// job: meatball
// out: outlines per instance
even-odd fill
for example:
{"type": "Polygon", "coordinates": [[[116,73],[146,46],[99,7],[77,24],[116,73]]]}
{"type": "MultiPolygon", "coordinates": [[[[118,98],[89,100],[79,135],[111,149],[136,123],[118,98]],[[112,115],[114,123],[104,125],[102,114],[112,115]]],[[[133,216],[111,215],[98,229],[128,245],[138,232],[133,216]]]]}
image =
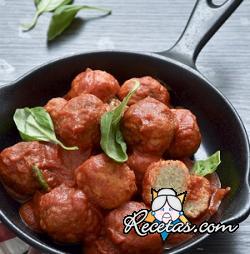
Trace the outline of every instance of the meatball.
{"type": "Polygon", "coordinates": [[[106,237],[105,236],[101,236],[96,240],[95,241],[90,243],[89,245],[84,247],[84,254],[121,254],[120,250],[106,237]]]}
{"type": "Polygon", "coordinates": [[[110,212],[105,219],[105,225],[106,233],[108,237],[114,244],[118,246],[122,253],[130,254],[141,254],[145,253],[150,254],[154,254],[161,253],[163,245],[161,238],[159,234],[150,234],[144,237],[139,237],[133,229],[127,234],[123,233],[124,226],[123,221],[124,217],[128,215],[133,213],[134,211],[138,211],[142,209],[147,209],[143,203],[135,202],[131,201],[116,209],[110,212]]]}
{"type": "Polygon", "coordinates": [[[59,148],[59,154],[62,166],[61,168],[52,172],[44,169],[43,173],[50,187],[54,187],[58,186],[63,183],[68,186],[70,187],[74,187],[76,183],[74,173],[75,169],[79,166],[86,160],[90,157],[90,150],[80,150],[68,151],[61,148],[59,148]]]}
{"type": "Polygon", "coordinates": [[[35,191],[39,189],[39,185],[33,174],[32,170],[32,166],[37,165],[39,169],[41,169],[45,177],[48,181],[48,183],[53,185],[50,179],[54,179],[55,172],[61,169],[62,167],[58,152],[58,147],[55,145],[47,143],[42,143],[34,141],[35,142],[21,142],[3,150],[0,155],[0,176],[5,186],[9,189],[18,194],[25,199],[26,198],[34,194],[35,191]]]}
{"type": "Polygon", "coordinates": [[[209,180],[204,177],[199,176],[191,175],[190,180],[189,187],[188,185],[187,195],[186,199],[184,203],[184,212],[187,217],[192,218],[192,219],[197,218],[207,210],[209,206],[210,196],[211,198],[211,190],[209,180]]]}
{"type": "Polygon", "coordinates": [[[162,188],[172,188],[179,194],[187,191],[190,177],[188,169],[184,163],[180,161],[176,161],[170,160],[165,161],[161,160],[162,161],[156,162],[151,164],[146,171],[143,182],[143,199],[146,204],[151,204],[151,188],[158,190],[162,188]]]}
{"type": "Polygon", "coordinates": [[[92,201],[97,205],[103,208],[108,209],[116,208],[130,199],[137,190],[136,185],[134,172],[125,164],[117,163],[109,158],[105,154],[100,154],[91,157],[80,166],[76,171],[76,179],[78,187],[84,191],[91,201],[92,201]]]}
{"type": "Polygon", "coordinates": [[[152,98],[148,97],[128,107],[130,108],[125,112],[122,121],[122,131],[125,139],[128,144],[133,147],[136,147],[137,150],[143,153],[155,153],[162,154],[169,146],[173,139],[176,127],[175,119],[174,115],[167,106],[160,102],[152,98]]]}
{"type": "Polygon", "coordinates": [[[68,101],[63,98],[57,97],[59,98],[53,98],[47,102],[47,103],[44,108],[45,108],[45,109],[50,115],[52,119],[56,119],[58,114],[67,103],[67,102],[68,101]]]}
{"type": "Polygon", "coordinates": [[[21,218],[26,225],[31,229],[36,232],[41,232],[42,230],[40,226],[39,204],[42,193],[39,192],[36,192],[32,199],[32,200],[29,201],[25,203],[20,207],[19,212],[21,218]]]}
{"type": "Polygon", "coordinates": [[[161,158],[160,156],[156,155],[141,153],[135,150],[132,153],[128,158],[128,159],[127,163],[131,170],[132,169],[134,171],[136,179],[137,187],[141,190],[142,183],[145,172],[148,167],[151,163],[159,161],[161,158]]]}
{"type": "Polygon", "coordinates": [[[65,98],[68,99],[78,96],[81,94],[92,94],[96,96],[104,102],[107,102],[117,94],[120,88],[118,81],[110,74],[104,71],[98,70],[92,70],[88,68],[86,71],[82,72],[76,76],[74,80],[72,82],[70,91],[68,93],[65,98]]]}
{"type": "Polygon", "coordinates": [[[59,152],[60,158],[63,165],[66,169],[68,169],[66,173],[71,174],[71,177],[74,178],[74,170],[78,168],[81,164],[89,158],[91,154],[91,150],[84,150],[78,149],[80,150],[69,151],[64,149],[60,149],[59,152]]]}
{"type": "Polygon", "coordinates": [[[101,226],[101,216],[97,209],[91,205],[86,196],[81,190],[77,190],[73,188],[68,187],[64,185],[61,185],[50,192],[42,196],[40,200],[39,210],[40,216],[40,224],[42,229],[50,236],[56,241],[66,243],[75,243],[85,241],[89,241],[94,240],[97,236],[101,226]]]}
{"type": "Polygon", "coordinates": [[[137,78],[133,78],[126,81],[125,82],[121,87],[118,94],[118,97],[122,100],[126,97],[128,93],[132,90],[135,85],[135,81],[137,80],[140,82],[140,86],[137,90],[136,92],[131,98],[128,103],[128,105],[131,105],[147,97],[151,97],[165,104],[169,105],[170,97],[168,92],[167,89],[156,80],[149,76],[144,76],[146,77],[137,78]]]}
{"type": "Polygon", "coordinates": [[[201,136],[199,128],[196,119],[195,115],[192,114],[192,112],[186,109],[172,109],[171,111],[173,112],[177,120],[177,130],[176,130],[174,138],[168,150],[168,153],[171,158],[177,158],[188,157],[194,154],[197,150],[198,149],[201,142],[201,136]]]}
{"type": "Polygon", "coordinates": [[[49,101],[45,108],[51,116],[55,127],[55,130],[59,137],[66,145],[71,146],[77,146],[82,149],[90,149],[98,144],[100,140],[100,130],[99,125],[100,119],[102,115],[105,111],[106,107],[102,101],[95,96],[90,94],[83,94],[70,100],[63,106],[58,102],[58,109],[57,106],[53,107],[54,103],[49,101]]]}
{"type": "Polygon", "coordinates": [[[75,184],[74,170],[86,160],[90,155],[90,150],[84,151],[80,150],[74,151],[67,151],[56,145],[48,143],[32,141],[34,142],[21,142],[8,148],[4,149],[0,155],[0,177],[4,184],[7,191],[16,199],[21,201],[26,199],[33,195],[35,191],[41,188],[33,172],[32,168],[35,164],[40,169],[49,187],[53,188],[62,184],[63,183],[69,186],[74,186],[75,184]]]}

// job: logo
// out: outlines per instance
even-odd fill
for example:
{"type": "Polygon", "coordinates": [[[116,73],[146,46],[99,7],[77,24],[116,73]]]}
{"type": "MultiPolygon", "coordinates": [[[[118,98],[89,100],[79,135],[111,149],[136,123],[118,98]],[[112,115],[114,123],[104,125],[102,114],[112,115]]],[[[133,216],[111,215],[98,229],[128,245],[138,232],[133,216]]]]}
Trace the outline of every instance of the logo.
{"type": "Polygon", "coordinates": [[[138,211],[134,211],[132,214],[125,216],[123,221],[124,227],[123,233],[127,234],[133,229],[139,236],[143,237],[149,234],[159,233],[163,241],[167,239],[170,233],[205,233],[224,232],[226,231],[230,233],[235,232],[239,227],[239,225],[225,225],[221,223],[209,223],[205,221],[198,226],[198,225],[193,224],[188,220],[183,211],[183,206],[187,192],[182,193],[178,195],[174,189],[170,188],[164,188],[157,191],[153,189],[151,190],[152,194],[151,210],[143,209],[138,211]]]}
{"type": "MultiPolygon", "coordinates": [[[[153,189],[152,190],[152,195],[153,199],[151,205],[151,210],[148,215],[145,221],[151,223],[156,222],[159,224],[163,223],[167,225],[168,223],[170,227],[177,224],[178,223],[187,223],[188,221],[183,212],[183,203],[185,199],[186,195],[186,192],[179,195],[172,189],[162,189],[158,191],[158,192],[153,189]]],[[[162,240],[166,240],[168,236],[168,232],[164,230],[161,234],[162,240]]]]}

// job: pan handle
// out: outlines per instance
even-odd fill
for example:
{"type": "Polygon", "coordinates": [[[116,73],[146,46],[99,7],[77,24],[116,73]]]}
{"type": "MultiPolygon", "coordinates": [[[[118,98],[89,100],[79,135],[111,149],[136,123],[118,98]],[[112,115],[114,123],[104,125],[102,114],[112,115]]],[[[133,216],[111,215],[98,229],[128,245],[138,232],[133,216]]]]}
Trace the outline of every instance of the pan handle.
{"type": "Polygon", "coordinates": [[[166,51],[161,52],[158,54],[172,58],[192,67],[195,68],[195,63],[199,53],[205,45],[220,27],[234,11],[240,4],[244,0],[225,0],[221,5],[215,4],[213,0],[197,0],[187,24],[182,34],[176,43],[173,47],[166,51]]]}

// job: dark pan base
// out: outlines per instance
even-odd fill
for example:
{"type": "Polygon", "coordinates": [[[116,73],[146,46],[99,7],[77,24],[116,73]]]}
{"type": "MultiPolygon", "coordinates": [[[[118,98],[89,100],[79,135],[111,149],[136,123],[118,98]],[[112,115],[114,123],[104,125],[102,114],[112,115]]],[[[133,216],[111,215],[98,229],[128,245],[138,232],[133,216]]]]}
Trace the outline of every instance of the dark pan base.
{"type": "MultiPolygon", "coordinates": [[[[101,69],[111,73],[122,83],[126,79],[148,75],[158,78],[171,87],[173,100],[173,104],[185,107],[194,112],[198,119],[203,137],[202,144],[195,157],[200,159],[221,149],[222,163],[218,171],[223,187],[230,186],[231,190],[230,194],[223,202],[219,212],[221,221],[234,224],[243,220],[248,216],[249,212],[248,162],[249,150],[247,135],[240,119],[232,106],[198,71],[172,60],[153,54],[149,54],[126,52],[111,52],[96,52],[73,56],[52,62],[31,72],[12,84],[0,89],[0,150],[13,144],[20,140],[12,119],[15,109],[20,107],[44,105],[50,98],[63,96],[70,87],[70,83],[74,76],[88,67],[95,69],[101,69]]],[[[1,186],[0,191],[0,218],[25,241],[32,245],[50,253],[81,253],[79,248],[71,246],[63,246],[53,243],[48,237],[35,234],[25,227],[18,214],[18,204],[7,195],[5,191],[1,186]]],[[[203,240],[208,235],[204,235],[172,249],[166,253],[179,253],[203,240]]]]}

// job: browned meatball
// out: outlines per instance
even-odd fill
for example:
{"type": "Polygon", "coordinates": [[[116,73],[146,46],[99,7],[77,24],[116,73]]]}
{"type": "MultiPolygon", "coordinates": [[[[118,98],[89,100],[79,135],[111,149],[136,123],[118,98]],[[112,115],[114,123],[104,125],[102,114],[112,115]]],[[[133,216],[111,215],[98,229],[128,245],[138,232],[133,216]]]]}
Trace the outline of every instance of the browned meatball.
{"type": "Polygon", "coordinates": [[[83,72],[77,75],[74,80],[73,80],[71,85],[71,89],[66,96],[67,100],[80,95],[88,93],[96,96],[104,102],[107,102],[117,94],[120,88],[118,81],[110,74],[104,71],[98,70],[92,70],[88,68],[83,72]]]}
{"type": "Polygon", "coordinates": [[[0,177],[9,193],[16,199],[25,199],[32,195],[37,190],[41,188],[32,170],[32,166],[36,165],[41,171],[50,188],[53,188],[63,183],[69,186],[74,186],[75,184],[74,170],[90,156],[90,151],[84,151],[80,150],[74,151],[67,151],[56,145],[54,145],[49,143],[33,141],[35,142],[21,142],[2,151],[0,155],[0,177]]]}
{"type": "Polygon", "coordinates": [[[119,91],[118,96],[122,101],[126,95],[132,90],[135,85],[135,80],[137,80],[140,82],[140,86],[130,100],[129,99],[128,105],[131,105],[149,96],[165,104],[169,105],[170,97],[168,92],[167,89],[156,80],[149,76],[144,76],[146,77],[137,78],[133,78],[126,81],[125,82],[121,87],[119,91]]]}
{"type": "Polygon", "coordinates": [[[61,162],[58,154],[58,150],[57,146],[48,143],[30,142],[20,142],[15,145],[5,149],[1,152],[0,157],[0,175],[1,179],[5,185],[11,190],[17,193],[24,198],[32,195],[39,187],[38,183],[34,176],[32,172],[32,166],[36,165],[42,170],[45,175],[47,179],[54,174],[54,171],[62,168],[61,162]]]}
{"type": "Polygon", "coordinates": [[[55,130],[59,137],[66,145],[71,146],[77,146],[82,149],[90,149],[95,145],[99,144],[100,138],[100,131],[99,124],[101,116],[105,111],[106,107],[102,101],[95,96],[90,94],[83,94],[70,100],[62,107],[61,101],[57,103],[58,109],[55,105],[55,98],[53,102],[49,101],[45,108],[51,116],[55,126],[55,130]]]}
{"type": "Polygon", "coordinates": [[[94,240],[97,236],[100,230],[101,224],[101,216],[97,209],[93,207],[88,200],[86,196],[81,190],[77,190],[73,188],[70,188],[64,185],[61,185],[50,192],[42,196],[40,202],[39,208],[40,216],[40,224],[42,229],[46,232],[55,240],[59,242],[68,243],[75,243],[85,241],[89,241],[94,240]]]}
{"type": "Polygon", "coordinates": [[[161,253],[163,245],[161,238],[159,234],[150,234],[144,237],[138,236],[133,229],[127,234],[123,234],[124,226],[123,221],[124,217],[136,211],[143,209],[147,209],[143,203],[135,202],[131,201],[116,209],[110,212],[108,216],[106,217],[105,222],[106,231],[107,235],[112,242],[118,246],[122,253],[130,254],[141,254],[145,253],[150,254],[154,254],[161,253]]]}
{"type": "Polygon", "coordinates": [[[46,180],[50,187],[51,188],[53,188],[62,184],[63,183],[68,186],[71,187],[75,186],[75,179],[74,172],[77,167],[90,157],[91,151],[89,150],[84,151],[79,149],[80,150],[69,151],[65,150],[58,146],[57,145],[59,159],[60,159],[61,166],[58,168],[51,170],[53,169],[48,168],[42,170],[42,172],[46,180]]]}
{"type": "Polygon", "coordinates": [[[86,246],[84,246],[84,254],[121,254],[121,252],[118,248],[118,247],[113,244],[107,237],[103,236],[102,236],[98,238],[98,239],[86,246]]]}
{"type": "Polygon", "coordinates": [[[204,177],[192,175],[190,178],[190,182],[188,187],[187,196],[184,205],[184,211],[185,215],[192,219],[197,218],[207,210],[209,206],[209,203],[211,195],[211,190],[209,180],[204,177]]]}
{"type": "Polygon", "coordinates": [[[134,104],[126,111],[122,120],[122,131],[125,139],[128,144],[133,147],[136,147],[137,150],[144,153],[155,153],[162,154],[169,146],[172,141],[176,127],[175,119],[174,115],[167,106],[160,102],[152,98],[148,97],[134,104]]]}
{"type": "Polygon", "coordinates": [[[53,98],[47,102],[47,103],[44,108],[45,108],[45,109],[50,115],[52,119],[56,119],[57,118],[57,114],[60,113],[61,109],[67,104],[67,100],[66,100],[63,98],[57,97],[59,98],[53,98]]]}
{"type": "Polygon", "coordinates": [[[194,154],[197,150],[198,149],[201,142],[201,136],[199,128],[196,119],[195,115],[192,114],[192,112],[186,109],[172,109],[171,111],[173,112],[177,120],[177,130],[176,130],[174,138],[169,148],[168,153],[169,154],[171,158],[177,158],[188,157],[194,154]]]}
{"type": "Polygon", "coordinates": [[[83,150],[79,149],[79,150],[70,151],[63,149],[59,149],[59,154],[61,161],[62,165],[67,169],[69,175],[70,173],[71,175],[71,177],[74,178],[74,171],[85,161],[91,156],[91,150],[83,150]]]}
{"type": "Polygon", "coordinates": [[[93,156],[82,164],[76,171],[76,179],[78,187],[83,190],[90,199],[92,201],[97,205],[103,208],[108,209],[116,208],[125,202],[129,200],[136,191],[136,185],[134,172],[125,164],[117,163],[109,158],[103,154],[98,154],[100,155],[93,156]]]}
{"type": "Polygon", "coordinates": [[[152,188],[156,190],[163,188],[173,188],[178,194],[182,193],[186,191],[188,187],[190,177],[188,169],[184,163],[180,161],[175,161],[169,160],[165,161],[161,160],[161,161],[153,163],[148,167],[144,176],[143,185],[143,199],[146,204],[150,204],[152,199],[151,192],[152,188]]]}
{"type": "Polygon", "coordinates": [[[135,150],[132,153],[128,158],[128,159],[127,163],[131,170],[132,169],[134,171],[136,178],[137,187],[141,190],[142,183],[145,172],[148,167],[151,163],[159,161],[161,158],[161,156],[157,155],[147,154],[139,152],[135,150]]]}

